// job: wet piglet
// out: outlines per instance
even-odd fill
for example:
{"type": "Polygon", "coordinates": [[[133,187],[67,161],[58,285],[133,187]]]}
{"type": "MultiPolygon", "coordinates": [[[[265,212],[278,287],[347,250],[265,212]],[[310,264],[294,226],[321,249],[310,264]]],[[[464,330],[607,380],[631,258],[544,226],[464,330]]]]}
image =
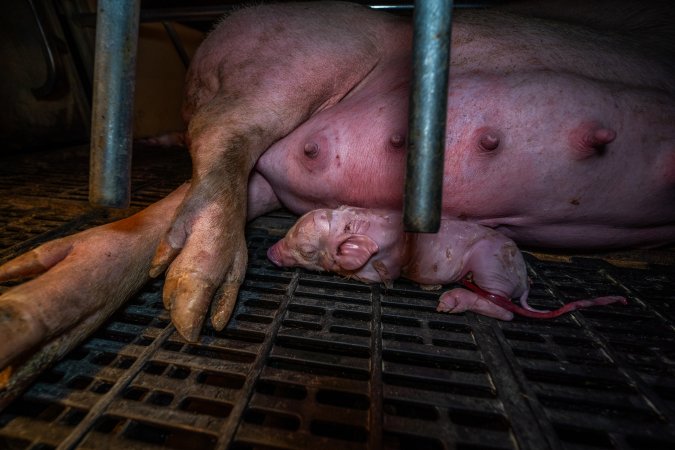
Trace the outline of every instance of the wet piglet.
{"type": "Polygon", "coordinates": [[[277,265],[287,267],[301,267],[312,270],[330,271],[366,282],[381,282],[390,287],[394,279],[401,276],[426,286],[444,284],[462,281],[468,289],[456,288],[441,294],[437,310],[443,312],[456,312],[471,311],[504,320],[511,320],[514,313],[532,318],[552,318],[579,308],[627,302],[624,297],[616,296],[574,301],[554,311],[535,310],[528,305],[529,283],[524,259],[513,241],[495,231],[474,223],[452,219],[443,219],[438,234],[413,234],[404,232],[400,214],[391,211],[343,206],[335,210],[323,209],[312,211],[301,217],[283,239],[269,249],[268,258],[277,265]],[[519,299],[520,306],[511,302],[511,298],[519,299]]]}

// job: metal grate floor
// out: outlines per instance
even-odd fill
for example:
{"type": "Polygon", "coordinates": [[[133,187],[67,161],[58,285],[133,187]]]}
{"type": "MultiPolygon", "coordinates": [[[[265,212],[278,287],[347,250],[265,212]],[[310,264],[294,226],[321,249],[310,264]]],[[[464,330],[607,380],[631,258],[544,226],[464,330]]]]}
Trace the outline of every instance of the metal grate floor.
{"type": "MultiPolygon", "coordinates": [[[[671,250],[614,254],[603,258],[527,253],[532,284],[531,305],[550,308],[576,298],[618,293],[628,296],[630,305],[578,311],[550,322],[518,318],[509,323],[470,314],[447,315],[434,312],[438,296],[401,280],[388,290],[329,275],[274,268],[266,259],[266,250],[293,223],[294,217],[281,211],[254,221],[249,230],[250,267],[231,323],[222,333],[206,328],[198,345],[187,344],[177,336],[160,299],[162,279],[150,283],[96,333],[38,379],[24,394],[0,413],[0,448],[42,450],[53,448],[122,449],[279,449],[284,448],[361,449],[365,448],[420,449],[643,449],[675,448],[675,259],[671,250]]],[[[0,168],[0,260],[5,260],[45,240],[112,219],[86,207],[86,148],[66,152],[13,157],[0,168]]],[[[186,154],[168,150],[148,150],[135,153],[134,206],[141,206],[162,197],[189,175],[189,161],[186,154]]]]}

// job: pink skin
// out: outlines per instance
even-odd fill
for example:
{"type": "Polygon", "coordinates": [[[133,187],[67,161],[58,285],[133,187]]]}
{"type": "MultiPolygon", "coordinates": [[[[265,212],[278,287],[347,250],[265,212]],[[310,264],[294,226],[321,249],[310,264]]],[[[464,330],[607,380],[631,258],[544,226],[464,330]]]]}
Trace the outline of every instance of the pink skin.
{"type": "MultiPolygon", "coordinates": [[[[302,5],[270,6],[275,14],[251,16],[244,10],[230,17],[209,37],[196,57],[188,80],[186,114],[194,170],[193,183],[153,261],[153,277],[168,267],[164,296],[178,330],[189,340],[195,340],[212,297],[216,300],[212,322],[217,330],[226,324],[245,270],[244,207],[251,217],[281,204],[298,213],[341,204],[399,209],[402,199],[411,32],[408,21],[342,5],[302,5]],[[333,9],[327,21],[312,8],[333,9]],[[242,202],[248,178],[250,203],[242,202]],[[263,28],[273,35],[249,32],[263,28]],[[288,53],[288,47],[305,50],[288,53]]],[[[600,38],[587,29],[548,24],[485,12],[462,12],[453,19],[452,59],[444,188],[443,213],[496,228],[514,240],[535,245],[566,247],[653,245],[675,240],[675,176],[675,126],[668,118],[675,115],[673,75],[666,64],[652,60],[645,64],[645,54],[626,43],[600,38]],[[563,53],[539,49],[566,49],[563,53]],[[535,39],[541,47],[529,44],[535,39]]]]}
{"type": "MultiPolygon", "coordinates": [[[[449,100],[448,135],[445,163],[443,215],[461,217],[499,230],[519,243],[537,246],[587,248],[655,245],[675,241],[675,186],[671,167],[675,164],[675,126],[664,119],[675,116],[675,104],[649,107],[648,100],[658,104],[655,93],[624,90],[610,94],[615,87],[568,75],[518,73],[506,76],[453,75],[449,100]],[[464,111],[479,111],[480,120],[464,111]],[[495,104],[509,104],[509,108],[495,108],[495,104]]],[[[256,168],[283,204],[298,214],[314,208],[349,204],[362,207],[401,208],[405,161],[405,148],[393,146],[392,139],[403,132],[407,118],[402,99],[406,86],[372,98],[365,89],[304,123],[260,158],[256,168]],[[364,136],[363,122],[369,124],[382,135],[364,136]],[[309,156],[304,152],[308,142],[319,148],[309,156]]]]}
{"type": "MultiPolygon", "coordinates": [[[[346,4],[300,3],[239,9],[218,26],[196,53],[187,78],[184,114],[188,127],[185,139],[193,160],[193,182],[179,194],[182,201],[152,218],[158,226],[129,228],[127,252],[139,251],[131,271],[150,270],[134,277],[140,279],[166,272],[163,297],[176,328],[187,340],[195,341],[212,302],[211,322],[221,330],[229,320],[246,267],[245,221],[283,205],[297,213],[344,204],[374,208],[398,209],[402,204],[411,31],[409,20],[346,4]],[[158,241],[157,252],[146,262],[146,243],[158,241]]],[[[626,31],[614,1],[598,6],[604,27],[594,29],[557,22],[544,22],[491,11],[457,11],[453,19],[452,60],[446,147],[443,214],[497,229],[516,242],[548,247],[605,247],[657,245],[675,241],[675,93],[671,49],[658,47],[675,41],[655,36],[649,20],[629,23],[649,29],[626,31]]],[[[54,267],[99,265],[107,247],[92,236],[109,232],[106,228],[70,238],[97,247],[72,254],[54,267]]],[[[33,281],[47,295],[66,303],[72,279],[45,276],[55,269],[33,281]]],[[[30,310],[30,297],[17,287],[2,295],[0,314],[7,295],[30,310]]],[[[22,275],[14,261],[0,269],[0,280],[22,275]]],[[[95,279],[87,293],[98,299],[101,280],[95,279]]],[[[105,262],[121,272],[121,261],[105,262]]],[[[668,19],[669,8],[656,15],[668,19]]]]}
{"type": "MultiPolygon", "coordinates": [[[[240,9],[211,34],[197,53],[189,73],[184,112],[189,125],[186,139],[193,159],[193,182],[153,260],[151,275],[156,276],[167,269],[164,296],[178,330],[189,340],[195,340],[212,298],[216,301],[212,321],[217,330],[226,324],[245,271],[244,210],[253,216],[281,203],[296,212],[342,204],[372,207],[399,208],[402,195],[411,34],[409,21],[342,4],[270,5],[255,12],[240,9]],[[248,180],[253,186],[255,205],[247,205],[245,194],[248,180]]],[[[516,241],[537,245],[565,247],[652,245],[674,240],[674,133],[673,78],[665,58],[645,61],[645,53],[633,47],[636,38],[618,42],[584,28],[527,20],[491,12],[466,11],[454,15],[452,58],[443,208],[444,215],[460,217],[498,229],[516,241]]]]}
{"type": "Polygon", "coordinates": [[[404,232],[400,214],[393,211],[358,208],[343,206],[335,210],[325,209],[314,210],[302,216],[283,238],[268,250],[268,257],[276,266],[302,268],[319,271],[329,271],[366,282],[381,282],[390,288],[394,279],[401,276],[426,286],[451,283],[462,280],[470,290],[456,288],[441,294],[437,311],[454,313],[469,311],[504,320],[511,320],[514,313],[533,318],[552,318],[579,308],[616,303],[626,303],[625,297],[613,296],[572,302],[555,311],[541,311],[531,308],[527,303],[529,287],[525,262],[515,243],[496,231],[474,223],[443,218],[438,234],[413,234],[404,232]],[[511,303],[509,298],[519,298],[521,307],[511,303]]]}
{"type": "Polygon", "coordinates": [[[4,368],[12,359],[40,344],[67,332],[91,317],[100,316],[99,324],[128,298],[147,282],[151,259],[161,234],[168,228],[171,216],[182,200],[188,188],[184,185],[165,198],[131,217],[46,243],[0,266],[0,281],[38,276],[5,292],[0,297],[0,334],[2,341],[0,348],[0,371],[4,368]]]}

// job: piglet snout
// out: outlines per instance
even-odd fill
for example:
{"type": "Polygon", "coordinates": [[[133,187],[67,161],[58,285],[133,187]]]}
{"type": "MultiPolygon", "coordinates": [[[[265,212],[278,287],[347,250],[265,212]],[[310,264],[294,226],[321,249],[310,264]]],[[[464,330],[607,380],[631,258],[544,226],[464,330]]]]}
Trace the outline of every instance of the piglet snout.
{"type": "Polygon", "coordinates": [[[282,261],[283,261],[282,253],[280,248],[282,244],[281,245],[281,240],[268,249],[267,254],[268,259],[274,264],[279,267],[283,267],[282,261]]]}

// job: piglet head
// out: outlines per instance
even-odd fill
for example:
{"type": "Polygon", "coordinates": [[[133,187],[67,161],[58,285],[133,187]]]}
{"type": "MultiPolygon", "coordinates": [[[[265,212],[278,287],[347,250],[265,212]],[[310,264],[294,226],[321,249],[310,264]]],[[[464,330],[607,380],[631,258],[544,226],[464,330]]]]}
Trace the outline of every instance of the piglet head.
{"type": "Polygon", "coordinates": [[[321,209],[312,211],[302,216],[288,232],[284,238],[271,247],[268,251],[268,258],[275,264],[282,267],[301,267],[309,270],[322,271],[330,271],[345,275],[349,275],[364,266],[379,249],[377,243],[370,237],[360,232],[367,230],[367,223],[358,219],[356,212],[353,208],[343,207],[337,210],[321,209]]]}
{"type": "Polygon", "coordinates": [[[326,270],[321,265],[324,241],[330,230],[329,218],[326,210],[315,210],[304,215],[290,228],[285,237],[268,249],[267,256],[276,265],[282,267],[302,267],[311,270],[326,270]]]}

